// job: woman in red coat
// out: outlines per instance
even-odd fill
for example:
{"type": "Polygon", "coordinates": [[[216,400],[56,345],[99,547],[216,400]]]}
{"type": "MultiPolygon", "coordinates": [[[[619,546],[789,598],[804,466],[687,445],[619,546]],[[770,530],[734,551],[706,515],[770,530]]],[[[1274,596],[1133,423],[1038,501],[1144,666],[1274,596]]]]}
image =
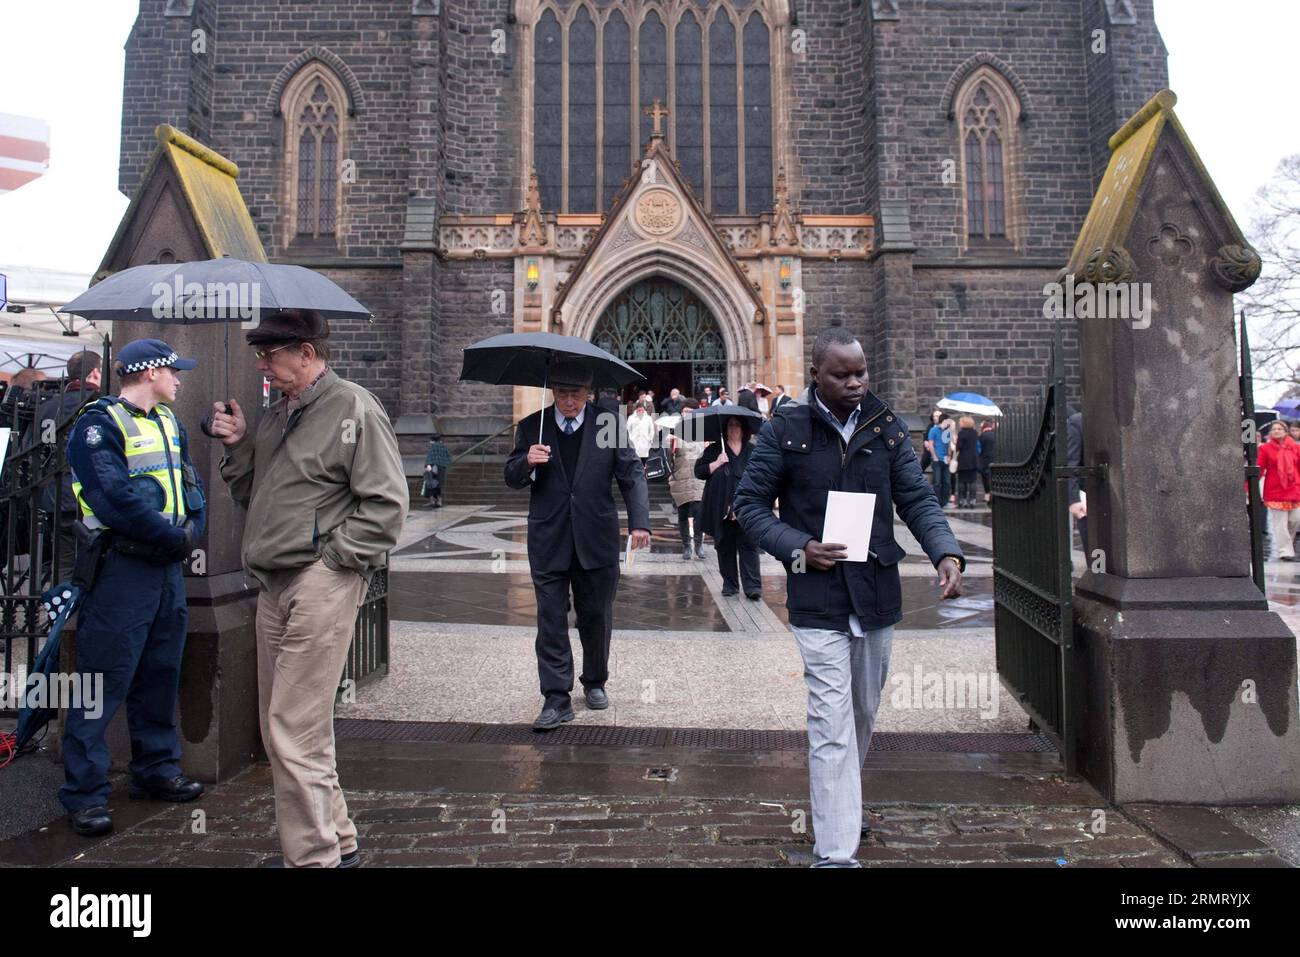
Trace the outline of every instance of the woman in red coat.
{"type": "Polygon", "coordinates": [[[1269,440],[1259,447],[1257,461],[1263,480],[1263,501],[1268,510],[1270,535],[1275,543],[1276,555],[1280,560],[1289,562],[1295,559],[1293,540],[1300,527],[1300,445],[1290,438],[1286,423],[1276,419],[1269,427],[1269,440]]]}

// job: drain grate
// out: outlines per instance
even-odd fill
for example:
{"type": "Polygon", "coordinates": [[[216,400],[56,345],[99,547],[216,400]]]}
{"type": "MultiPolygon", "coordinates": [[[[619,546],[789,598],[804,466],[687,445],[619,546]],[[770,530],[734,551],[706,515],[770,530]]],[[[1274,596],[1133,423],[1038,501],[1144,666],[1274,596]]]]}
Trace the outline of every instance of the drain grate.
{"type": "MultiPolygon", "coordinates": [[[[547,733],[534,733],[530,726],[441,722],[381,721],[347,718],[335,721],[335,737],[340,740],[398,741],[432,743],[473,743],[548,746],[577,745],[637,747],[671,747],[742,751],[801,751],[807,749],[807,737],[803,731],[764,730],[639,728],[608,725],[567,725],[547,733]]],[[[999,754],[1018,753],[1056,753],[1053,743],[1043,734],[999,732],[877,732],[871,739],[871,752],[999,754]]]]}

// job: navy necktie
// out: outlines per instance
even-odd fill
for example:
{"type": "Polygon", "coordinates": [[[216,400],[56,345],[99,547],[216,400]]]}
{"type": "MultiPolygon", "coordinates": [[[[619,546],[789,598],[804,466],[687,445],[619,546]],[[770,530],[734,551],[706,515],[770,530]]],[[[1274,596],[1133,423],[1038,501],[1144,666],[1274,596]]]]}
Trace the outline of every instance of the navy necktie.
{"type": "Polygon", "coordinates": [[[566,435],[570,435],[575,431],[574,418],[566,417],[565,422],[564,431],[566,435]]]}

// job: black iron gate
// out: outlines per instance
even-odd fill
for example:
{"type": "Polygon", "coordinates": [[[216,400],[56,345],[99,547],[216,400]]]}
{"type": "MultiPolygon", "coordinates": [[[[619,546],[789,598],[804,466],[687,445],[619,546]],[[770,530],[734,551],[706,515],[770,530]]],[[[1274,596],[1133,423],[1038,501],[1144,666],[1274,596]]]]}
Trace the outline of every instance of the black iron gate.
{"type": "Polygon", "coordinates": [[[997,453],[991,469],[993,530],[996,663],[1000,678],[1042,732],[1046,733],[1061,753],[1067,773],[1074,773],[1077,726],[1077,669],[1073,661],[1072,532],[1066,499],[1068,478],[1081,470],[1068,469],[1066,435],[1067,408],[1060,344],[1053,351],[1053,376],[1038,402],[1006,411],[998,430],[997,453]]]}

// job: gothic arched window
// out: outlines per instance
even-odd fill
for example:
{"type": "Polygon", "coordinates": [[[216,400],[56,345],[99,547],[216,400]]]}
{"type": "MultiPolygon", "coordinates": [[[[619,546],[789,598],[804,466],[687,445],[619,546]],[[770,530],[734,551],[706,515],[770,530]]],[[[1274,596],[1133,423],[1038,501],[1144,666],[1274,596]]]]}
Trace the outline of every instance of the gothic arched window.
{"type": "Polygon", "coordinates": [[[728,0],[692,3],[657,0],[520,0],[516,8],[527,38],[524,95],[532,100],[533,136],[521,146],[525,168],[536,168],[543,207],[565,214],[604,211],[631,174],[654,128],[645,111],[657,99],[670,111],[663,132],[682,173],[711,212],[754,215],[772,208],[780,93],[773,85],[777,57],[782,56],[789,6],[784,0],[728,0]]]}
{"type": "Polygon", "coordinates": [[[285,125],[287,203],[286,244],[337,246],[342,204],[343,160],[345,156],[347,95],[337,77],[320,63],[309,63],[286,85],[281,104],[285,125]]]}
{"type": "Polygon", "coordinates": [[[972,75],[956,98],[954,112],[959,121],[962,179],[964,202],[963,228],[967,246],[1016,245],[1018,239],[1015,182],[1015,152],[1019,105],[1014,93],[1002,77],[993,70],[981,69],[972,75]]]}

